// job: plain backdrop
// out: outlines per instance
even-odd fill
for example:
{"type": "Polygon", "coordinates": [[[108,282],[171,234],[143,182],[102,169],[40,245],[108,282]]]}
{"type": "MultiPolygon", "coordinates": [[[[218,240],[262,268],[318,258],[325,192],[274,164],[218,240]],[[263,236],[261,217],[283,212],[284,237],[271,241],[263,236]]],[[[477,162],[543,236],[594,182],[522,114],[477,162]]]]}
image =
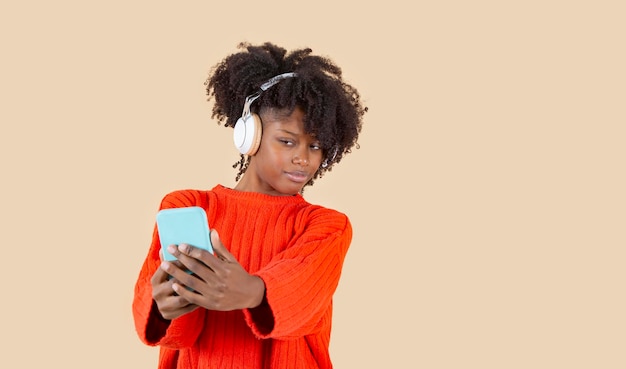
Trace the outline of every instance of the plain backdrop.
{"type": "Polygon", "coordinates": [[[130,314],[134,283],[149,244],[156,210],[163,195],[175,189],[234,185],[236,153],[230,131],[212,120],[203,85],[210,68],[244,41],[255,43],[270,41],[289,49],[307,47],[341,65],[346,80],[358,88],[368,108],[359,148],[304,194],[308,201],[341,210],[351,217],[355,233],[336,296],[331,353],[336,368],[626,368],[625,230],[626,44],[625,8],[620,1],[381,1],[249,2],[81,1],[9,1],[0,5],[0,110],[2,285],[0,357],[5,368],[155,368],[158,351],[139,343],[130,314]]]}

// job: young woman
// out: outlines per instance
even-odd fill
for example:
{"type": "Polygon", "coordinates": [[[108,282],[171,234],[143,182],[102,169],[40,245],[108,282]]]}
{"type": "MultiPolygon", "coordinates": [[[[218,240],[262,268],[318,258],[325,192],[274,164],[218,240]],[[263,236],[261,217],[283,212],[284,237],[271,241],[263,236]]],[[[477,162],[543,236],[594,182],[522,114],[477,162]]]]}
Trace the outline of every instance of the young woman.
{"type": "Polygon", "coordinates": [[[144,344],[160,347],[159,368],[332,368],[329,350],[332,314],[332,298],[339,282],[343,262],[352,238],[352,228],[346,215],[337,211],[309,203],[302,196],[303,189],[327,172],[356,146],[366,108],[362,105],[358,91],[342,80],[341,69],[327,58],[315,55],[307,48],[288,51],[276,45],[267,43],[260,45],[240,44],[240,51],[227,56],[212,69],[206,84],[208,99],[214,99],[213,116],[227,127],[234,127],[234,142],[241,155],[235,186],[231,188],[218,184],[211,189],[173,191],[163,198],[160,209],[195,206],[205,209],[211,229],[212,253],[186,244],[160,245],[157,228],[135,286],[133,312],[136,330],[144,344]],[[162,247],[178,259],[174,262],[164,261],[161,257],[162,247]]]}

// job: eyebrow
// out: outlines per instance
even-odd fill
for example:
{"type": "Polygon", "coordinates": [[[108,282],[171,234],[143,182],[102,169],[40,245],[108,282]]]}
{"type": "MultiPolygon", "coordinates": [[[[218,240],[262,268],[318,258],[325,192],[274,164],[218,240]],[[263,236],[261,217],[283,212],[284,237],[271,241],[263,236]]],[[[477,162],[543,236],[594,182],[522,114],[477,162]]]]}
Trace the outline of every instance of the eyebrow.
{"type": "MultiPolygon", "coordinates": [[[[301,134],[293,132],[283,128],[278,128],[277,131],[280,131],[294,136],[298,136],[301,134]]],[[[318,141],[318,139],[316,135],[307,133],[305,131],[304,135],[309,136],[314,140],[312,141],[318,141]]]]}
{"type": "Polygon", "coordinates": [[[300,134],[293,132],[292,132],[288,130],[280,128],[276,130],[278,131],[282,131],[282,132],[290,134],[296,136],[300,134]]]}

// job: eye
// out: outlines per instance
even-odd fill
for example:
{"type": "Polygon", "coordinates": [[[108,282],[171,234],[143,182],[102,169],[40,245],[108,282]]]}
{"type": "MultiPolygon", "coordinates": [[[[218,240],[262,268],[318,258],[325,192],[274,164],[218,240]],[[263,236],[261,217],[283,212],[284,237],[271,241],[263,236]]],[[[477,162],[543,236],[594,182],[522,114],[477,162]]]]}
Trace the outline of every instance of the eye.
{"type": "Polygon", "coordinates": [[[279,139],[279,142],[283,144],[288,146],[293,145],[293,142],[291,140],[285,139],[279,139]]]}
{"type": "Polygon", "coordinates": [[[311,149],[316,150],[321,150],[321,147],[319,143],[314,143],[310,145],[311,149]]]}

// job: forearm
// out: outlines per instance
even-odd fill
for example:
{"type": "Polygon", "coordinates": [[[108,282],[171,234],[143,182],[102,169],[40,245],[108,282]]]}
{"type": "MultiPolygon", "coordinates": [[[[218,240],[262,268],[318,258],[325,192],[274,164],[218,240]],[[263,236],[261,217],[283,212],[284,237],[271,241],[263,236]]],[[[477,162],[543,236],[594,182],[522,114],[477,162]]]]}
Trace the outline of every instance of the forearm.
{"type": "Polygon", "coordinates": [[[164,337],[169,326],[170,326],[171,320],[163,318],[159,311],[155,301],[153,302],[148,320],[148,323],[146,327],[146,339],[150,344],[154,345],[158,343],[164,337]]]}
{"type": "Polygon", "coordinates": [[[314,333],[320,330],[332,304],[332,297],[338,285],[343,263],[351,237],[348,229],[346,233],[338,232],[324,239],[297,246],[286,252],[294,255],[285,254],[255,274],[262,278],[266,287],[266,291],[263,304],[254,309],[248,309],[244,311],[248,324],[256,335],[260,338],[280,338],[301,336],[314,333]],[[298,255],[308,255],[305,259],[298,255]]]}

